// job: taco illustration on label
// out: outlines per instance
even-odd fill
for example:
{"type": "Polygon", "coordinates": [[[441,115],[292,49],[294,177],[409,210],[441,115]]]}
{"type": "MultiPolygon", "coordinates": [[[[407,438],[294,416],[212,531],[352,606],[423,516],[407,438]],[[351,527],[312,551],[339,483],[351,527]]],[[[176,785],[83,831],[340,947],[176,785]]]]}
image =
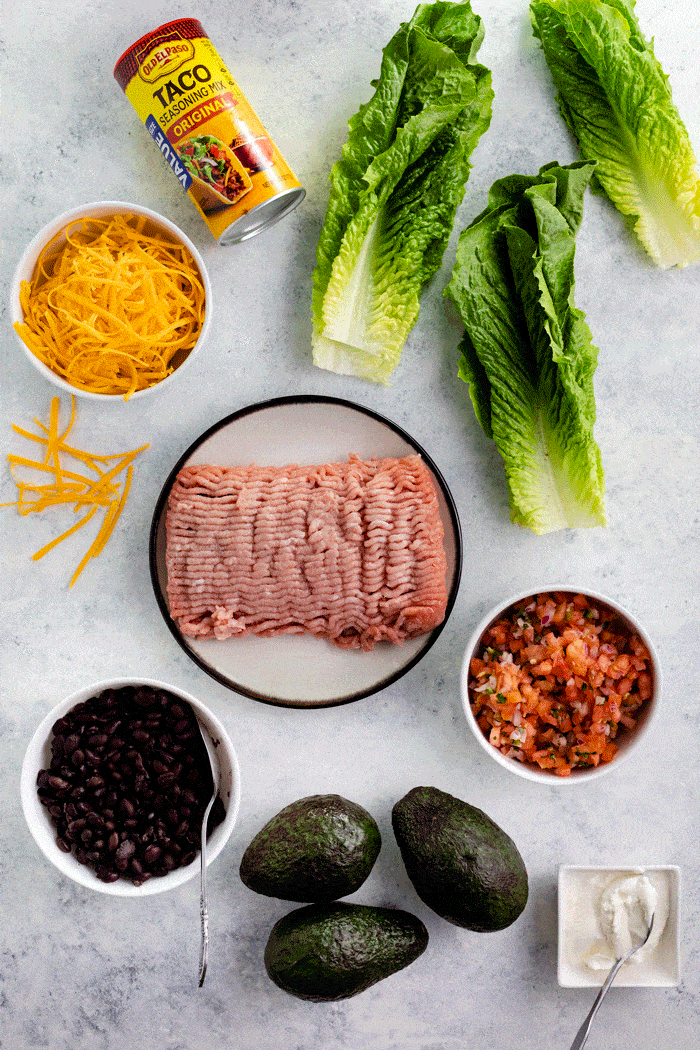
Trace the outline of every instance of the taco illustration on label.
{"type": "Polygon", "coordinates": [[[193,179],[191,189],[203,212],[207,214],[231,206],[253,187],[248,173],[230,148],[213,135],[198,135],[179,143],[177,149],[182,162],[193,179]]]}

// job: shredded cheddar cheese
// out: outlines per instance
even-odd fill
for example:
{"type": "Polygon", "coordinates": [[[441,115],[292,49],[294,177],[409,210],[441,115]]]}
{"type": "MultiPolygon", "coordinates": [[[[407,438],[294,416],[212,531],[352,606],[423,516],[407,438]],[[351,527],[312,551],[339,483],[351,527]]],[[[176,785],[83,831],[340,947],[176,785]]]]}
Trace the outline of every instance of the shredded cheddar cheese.
{"type": "Polygon", "coordinates": [[[16,506],[22,516],[41,512],[51,506],[72,504],[76,513],[85,512],[76,523],[33,554],[33,560],[40,559],[65,539],[80,529],[103,507],[105,512],[102,524],[95,538],[77,567],[70,582],[71,588],[90,559],[100,554],[108,540],[124,508],[133,477],[133,459],[149,445],[128,452],[104,456],[86,452],[68,444],[66,439],[75,422],[75,399],[72,398],[71,418],[63,432],[59,432],[59,398],[54,396],[51,405],[49,427],[34,419],[40,432],[37,434],[13,424],[13,430],[18,434],[43,446],[45,450],[42,460],[12,454],[7,455],[11,473],[18,491],[18,500],[1,506],[16,506]],[[24,474],[28,469],[53,476],[53,482],[46,484],[27,482],[24,474]],[[95,477],[66,468],[66,457],[87,468],[95,477]],[[124,480],[116,480],[126,467],[124,480]]]}
{"type": "Polygon", "coordinates": [[[23,280],[19,298],[25,322],[13,325],[29,350],[55,373],[77,389],[108,395],[121,394],[127,400],[133,393],[158,383],[173,371],[175,354],[185,354],[194,347],[204,322],[205,294],[198,267],[187,248],[147,229],[145,217],[128,214],[99,218],[78,219],[57,235],[42,251],[30,283],[23,280]]]}

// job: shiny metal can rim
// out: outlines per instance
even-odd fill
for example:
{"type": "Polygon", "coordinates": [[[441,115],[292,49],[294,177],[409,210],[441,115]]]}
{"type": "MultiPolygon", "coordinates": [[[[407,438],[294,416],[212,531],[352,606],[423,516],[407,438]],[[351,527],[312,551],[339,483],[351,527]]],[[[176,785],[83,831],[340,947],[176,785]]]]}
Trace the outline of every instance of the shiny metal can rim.
{"type": "Polygon", "coordinates": [[[268,229],[286,215],[296,208],[305,197],[306,191],[300,187],[287,189],[257,205],[252,209],[229,226],[222,234],[219,239],[219,244],[225,246],[240,243],[268,229]]]}

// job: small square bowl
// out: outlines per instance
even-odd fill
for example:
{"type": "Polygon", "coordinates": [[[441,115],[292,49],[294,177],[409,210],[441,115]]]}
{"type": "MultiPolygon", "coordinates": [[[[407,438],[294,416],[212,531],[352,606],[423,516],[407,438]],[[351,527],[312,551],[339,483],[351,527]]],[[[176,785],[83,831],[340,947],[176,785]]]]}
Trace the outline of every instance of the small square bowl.
{"type": "Polygon", "coordinates": [[[659,886],[666,886],[668,893],[668,915],[658,943],[649,956],[635,963],[633,959],[621,968],[614,982],[616,987],[674,987],[680,983],[680,916],[681,872],[679,867],[670,865],[636,866],[587,866],[561,865],[558,871],[558,982],[561,987],[600,987],[608,975],[609,969],[592,969],[583,960],[595,943],[603,939],[597,916],[597,903],[603,889],[614,877],[643,874],[659,886]]]}
{"type": "Polygon", "coordinates": [[[224,820],[210,834],[207,841],[207,866],[218,856],[231,836],[236,821],[240,800],[240,775],[237,757],[228,733],[222,723],[202,702],[183,690],[160,681],[146,678],[114,678],[89,685],[72,694],[50,711],[39,725],[27,747],[21,773],[21,799],[24,815],[30,831],[43,854],[64,875],[85,887],[109,895],[127,897],[144,897],[172,889],[199,875],[201,868],[200,852],[190,864],[149,880],[138,887],[124,877],[110,883],[102,882],[90,867],[78,861],[73,854],[61,851],[56,842],[56,829],[46,808],[41,802],[37,790],[37,777],[40,770],[48,768],[51,761],[52,729],[55,723],[78,704],[110,688],[116,689],[126,686],[146,686],[169,693],[190,705],[200,723],[211,738],[219,762],[220,776],[219,794],[226,812],[224,820]]]}
{"type": "Polygon", "coordinates": [[[460,684],[461,698],[468,726],[478,743],[491,758],[505,770],[528,780],[551,787],[563,787],[587,783],[618,768],[623,761],[647,739],[658,711],[661,692],[661,668],[653,643],[642,625],[629,611],[612,599],[589,588],[569,584],[535,586],[519,592],[500,602],[488,612],[476,626],[466,647],[461,670],[460,684]],[[611,761],[592,766],[573,768],[568,776],[558,775],[535,764],[507,756],[491,743],[480,727],[473,712],[470,699],[471,661],[477,652],[487,629],[514,605],[537,594],[562,593],[572,598],[576,595],[582,595],[598,606],[616,613],[632,634],[636,634],[646,646],[650,656],[651,696],[644,701],[637,714],[634,727],[620,731],[615,741],[619,749],[611,761]]]}
{"type": "MultiPolygon", "coordinates": [[[[22,282],[32,280],[38,261],[45,247],[57,238],[51,254],[56,254],[65,243],[65,236],[59,236],[66,228],[82,219],[101,219],[115,215],[133,214],[146,220],[146,231],[156,231],[162,236],[187,248],[197,268],[205,296],[205,316],[196,342],[190,350],[178,350],[171,361],[174,370],[163,379],[130,395],[129,400],[140,400],[168,386],[179,377],[205,343],[211,323],[212,301],[211,283],[202,257],[195,245],[173,222],[149,208],[119,201],[101,201],[86,204],[62,213],[40,230],[27,246],[18,263],[10,287],[10,324],[23,323],[25,319],[20,300],[22,282]]],[[[85,390],[73,385],[41,361],[15,332],[17,340],[27,358],[42,376],[65,393],[106,403],[124,401],[124,395],[120,393],[103,393],[85,390]]]]}

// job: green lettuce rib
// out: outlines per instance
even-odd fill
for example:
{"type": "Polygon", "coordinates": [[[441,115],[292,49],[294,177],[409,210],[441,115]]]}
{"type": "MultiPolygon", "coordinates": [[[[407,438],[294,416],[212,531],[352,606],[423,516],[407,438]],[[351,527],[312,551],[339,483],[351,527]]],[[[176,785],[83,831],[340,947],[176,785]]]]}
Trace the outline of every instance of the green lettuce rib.
{"type": "Polygon", "coordinates": [[[601,189],[624,215],[631,217],[635,231],[645,249],[660,268],[683,266],[700,260],[700,179],[688,133],[673,102],[668,80],[654,54],[652,44],[643,38],[634,10],[634,0],[531,0],[530,13],[535,36],[539,39],[558,94],[557,99],[562,117],[577,141],[582,159],[598,161],[592,188],[601,189]]]}
{"type": "Polygon", "coordinates": [[[396,367],[407,337],[418,317],[420,290],[439,268],[470,169],[469,158],[491,118],[491,72],[473,61],[484,36],[482,20],[472,12],[469,2],[420,4],[410,22],[403,24],[385,49],[374,95],[350,121],[348,139],[330,175],[331,192],[317,250],[312,299],[314,363],[322,368],[386,383],[396,367]]]}
{"type": "Polygon", "coordinates": [[[455,266],[446,294],[452,298],[465,325],[459,374],[466,383],[478,419],[486,434],[494,439],[505,464],[512,521],[540,534],[568,527],[605,526],[604,479],[600,452],[594,438],[595,407],[593,381],[598,356],[582,312],[574,306],[574,240],[582,219],[583,195],[596,165],[582,161],[568,166],[546,165],[537,176],[515,175],[493,183],[487,207],[460,236],[455,266]]]}

